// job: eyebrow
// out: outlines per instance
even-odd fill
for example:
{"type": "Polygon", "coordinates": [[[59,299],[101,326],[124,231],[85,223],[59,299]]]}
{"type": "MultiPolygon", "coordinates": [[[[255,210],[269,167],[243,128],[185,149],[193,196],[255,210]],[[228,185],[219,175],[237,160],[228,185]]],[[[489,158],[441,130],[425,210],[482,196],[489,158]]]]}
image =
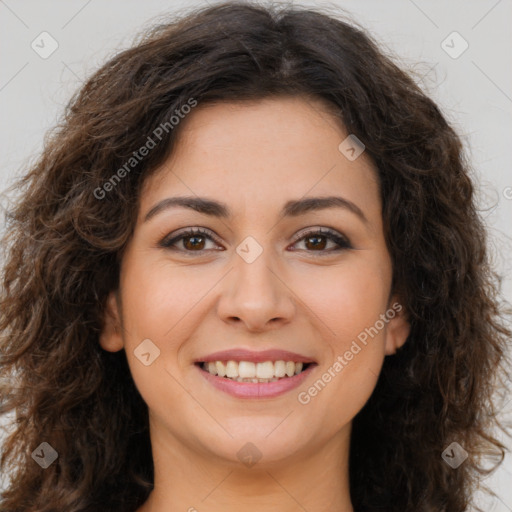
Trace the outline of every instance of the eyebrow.
{"type": "MultiPolygon", "coordinates": [[[[169,197],[159,202],[150,209],[146,214],[143,221],[146,222],[165,210],[178,207],[191,209],[205,215],[226,219],[232,218],[233,214],[228,206],[224,203],[214,200],[206,198],[194,196],[182,196],[178,197],[169,197]]],[[[282,210],[281,215],[285,217],[296,217],[312,211],[316,211],[331,208],[342,208],[351,212],[360,218],[365,224],[369,223],[368,219],[357,205],[349,200],[339,196],[328,196],[326,197],[311,197],[298,200],[291,200],[286,202],[282,210]]]]}

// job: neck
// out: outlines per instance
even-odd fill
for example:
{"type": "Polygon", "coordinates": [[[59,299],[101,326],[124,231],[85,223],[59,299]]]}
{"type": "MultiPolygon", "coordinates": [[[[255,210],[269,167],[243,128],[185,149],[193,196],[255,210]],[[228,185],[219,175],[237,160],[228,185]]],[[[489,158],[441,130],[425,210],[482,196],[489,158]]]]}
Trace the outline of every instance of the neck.
{"type": "MultiPolygon", "coordinates": [[[[321,446],[311,447],[308,453],[291,455],[287,461],[263,462],[264,458],[250,468],[238,462],[204,456],[166,438],[164,443],[152,438],[155,477],[154,488],[149,498],[137,512],[167,512],[172,509],[187,512],[239,512],[242,506],[244,512],[294,512],[301,510],[312,512],[353,512],[349,491],[348,461],[350,430],[350,424],[321,446]]],[[[165,437],[151,435],[161,441],[165,437]]]]}

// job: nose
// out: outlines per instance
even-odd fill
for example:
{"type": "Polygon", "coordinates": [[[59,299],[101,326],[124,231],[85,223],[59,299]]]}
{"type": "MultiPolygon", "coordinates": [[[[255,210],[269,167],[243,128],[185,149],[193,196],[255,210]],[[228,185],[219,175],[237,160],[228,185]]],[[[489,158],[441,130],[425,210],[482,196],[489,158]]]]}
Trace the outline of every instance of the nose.
{"type": "Polygon", "coordinates": [[[236,253],[234,257],[234,268],[223,281],[223,287],[218,306],[218,314],[224,322],[243,325],[248,331],[259,332],[279,328],[291,321],[296,309],[296,305],[290,285],[279,271],[271,257],[271,251],[264,250],[262,254],[252,263],[248,263],[236,253]]]}

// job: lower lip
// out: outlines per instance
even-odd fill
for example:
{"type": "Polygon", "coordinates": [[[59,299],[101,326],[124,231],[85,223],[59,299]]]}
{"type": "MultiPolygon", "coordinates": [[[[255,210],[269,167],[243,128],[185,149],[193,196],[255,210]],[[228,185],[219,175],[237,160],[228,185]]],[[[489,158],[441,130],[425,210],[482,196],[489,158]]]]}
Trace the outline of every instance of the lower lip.
{"type": "Polygon", "coordinates": [[[205,379],[216,388],[232,396],[239,398],[254,399],[273,398],[284,394],[298,387],[310,374],[316,364],[310,364],[307,369],[297,375],[290,377],[282,378],[277,381],[265,383],[259,383],[239,382],[225,378],[212,375],[197,365],[196,366],[205,379]]]}

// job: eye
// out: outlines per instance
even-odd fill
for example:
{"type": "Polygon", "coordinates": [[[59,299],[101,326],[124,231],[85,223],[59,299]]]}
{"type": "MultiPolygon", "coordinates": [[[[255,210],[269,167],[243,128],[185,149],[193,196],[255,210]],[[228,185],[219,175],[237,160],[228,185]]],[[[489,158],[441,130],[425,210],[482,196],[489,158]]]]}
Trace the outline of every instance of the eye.
{"type": "Polygon", "coordinates": [[[304,233],[299,233],[295,239],[294,243],[303,242],[308,252],[313,252],[330,253],[352,248],[350,241],[345,237],[335,231],[328,229],[317,228],[304,233]],[[329,240],[335,247],[328,250],[324,250],[328,244],[329,240]]]}
{"type": "MultiPolygon", "coordinates": [[[[307,252],[311,252],[330,253],[352,248],[348,239],[335,231],[328,229],[317,228],[304,233],[302,233],[295,237],[294,244],[304,241],[307,252]],[[334,247],[329,250],[324,250],[328,246],[328,242],[334,243],[334,247]]],[[[201,228],[190,228],[170,238],[166,238],[159,243],[160,247],[180,251],[186,253],[190,253],[195,252],[200,253],[207,249],[205,247],[206,242],[210,241],[220,245],[220,242],[213,233],[208,230],[201,228]]],[[[213,250],[222,250],[215,247],[213,250]]]]}
{"type": "Polygon", "coordinates": [[[205,243],[207,240],[219,243],[214,235],[208,230],[200,228],[191,228],[169,239],[168,237],[158,244],[162,247],[187,252],[201,252],[204,248],[205,243]],[[174,247],[178,242],[183,242],[182,247],[174,247]]]}

